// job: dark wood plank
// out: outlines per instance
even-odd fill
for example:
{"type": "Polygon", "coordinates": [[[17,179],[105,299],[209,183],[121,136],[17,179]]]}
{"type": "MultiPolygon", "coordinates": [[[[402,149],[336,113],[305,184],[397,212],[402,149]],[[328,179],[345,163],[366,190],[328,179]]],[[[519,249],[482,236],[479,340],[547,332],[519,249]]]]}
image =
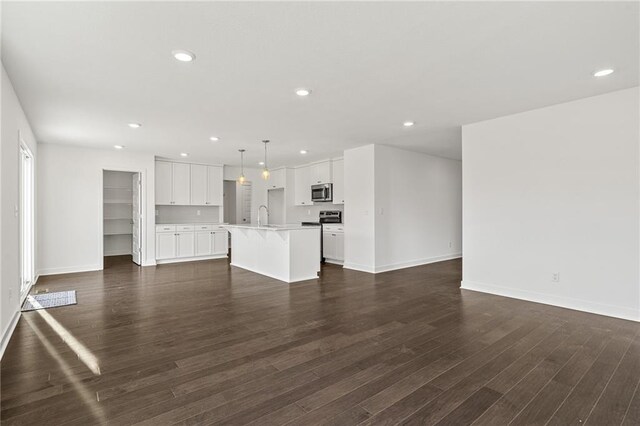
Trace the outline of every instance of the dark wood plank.
{"type": "Polygon", "coordinates": [[[428,424],[507,424],[512,421],[574,421],[590,413],[587,424],[602,424],[603,419],[630,425],[639,424],[640,404],[637,337],[640,324],[507,298],[460,290],[461,260],[455,260],[374,275],[325,265],[319,280],[289,285],[233,267],[225,259],[140,268],[125,257],[108,258],[104,271],[41,277],[36,288],[52,291],[77,289],[79,305],[23,314],[0,365],[0,418],[2,425],[25,424],[230,424],[277,425],[340,424],[395,424],[411,419],[428,424]],[[71,339],[76,339],[99,364],[99,374],[89,369],[71,339]]]}

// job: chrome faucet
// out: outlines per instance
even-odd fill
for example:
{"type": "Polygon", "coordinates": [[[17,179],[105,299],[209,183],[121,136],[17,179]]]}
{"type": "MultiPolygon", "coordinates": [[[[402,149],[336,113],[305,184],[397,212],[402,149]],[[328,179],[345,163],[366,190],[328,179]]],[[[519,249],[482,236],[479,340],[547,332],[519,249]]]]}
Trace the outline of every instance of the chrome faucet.
{"type": "Polygon", "coordinates": [[[267,206],[265,205],[260,205],[258,211],[258,226],[262,226],[261,224],[260,213],[262,208],[264,208],[266,212],[268,218],[269,214],[269,210],[267,206]]]}

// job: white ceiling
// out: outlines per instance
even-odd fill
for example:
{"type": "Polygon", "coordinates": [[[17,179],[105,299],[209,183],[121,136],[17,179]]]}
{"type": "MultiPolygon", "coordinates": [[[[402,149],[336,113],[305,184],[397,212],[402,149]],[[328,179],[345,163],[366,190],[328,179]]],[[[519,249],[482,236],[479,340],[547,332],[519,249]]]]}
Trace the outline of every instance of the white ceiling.
{"type": "Polygon", "coordinates": [[[2,2],[2,60],[40,142],[72,144],[111,149],[114,144],[124,144],[127,150],[144,151],[176,159],[180,152],[189,152],[192,160],[239,164],[237,149],[247,148],[247,165],[257,164],[262,155],[261,139],[270,139],[271,165],[293,165],[338,154],[346,148],[372,143],[383,143],[450,158],[461,158],[460,125],[638,85],[639,41],[638,2],[416,3],[272,3],[2,2]],[[193,51],[198,57],[194,63],[177,63],[169,53],[177,48],[193,51]],[[591,75],[596,69],[614,67],[615,74],[598,80],[591,75]],[[298,98],[293,91],[300,86],[314,90],[308,98],[298,98]],[[134,131],[126,125],[132,121],[144,123],[142,128],[134,131]],[[413,129],[401,126],[405,119],[417,122],[413,129]],[[217,143],[208,141],[212,134],[221,138],[217,143]],[[298,150],[310,150],[303,159],[298,150]]]}

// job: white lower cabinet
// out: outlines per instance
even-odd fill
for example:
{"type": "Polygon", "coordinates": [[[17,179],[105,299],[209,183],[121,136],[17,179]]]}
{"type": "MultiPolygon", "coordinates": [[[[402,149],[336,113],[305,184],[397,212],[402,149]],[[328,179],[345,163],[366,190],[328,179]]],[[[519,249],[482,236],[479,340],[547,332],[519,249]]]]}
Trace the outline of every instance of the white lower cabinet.
{"type": "Polygon", "coordinates": [[[172,262],[176,262],[188,260],[195,260],[206,257],[226,257],[228,250],[228,231],[217,224],[206,224],[186,225],[183,224],[179,225],[158,225],[156,228],[156,259],[159,263],[172,262]]]}
{"type": "Polygon", "coordinates": [[[195,253],[194,247],[195,245],[195,237],[194,232],[181,232],[176,234],[177,238],[177,250],[176,257],[180,258],[189,257],[193,257],[195,253]]]}
{"type": "Polygon", "coordinates": [[[171,259],[176,257],[176,238],[175,231],[170,232],[160,232],[156,233],[156,259],[158,260],[171,259]]]}
{"type": "Polygon", "coordinates": [[[323,225],[323,256],[328,262],[340,263],[344,262],[344,230],[343,225],[323,225]]]}
{"type": "Polygon", "coordinates": [[[196,232],[196,245],[195,243],[196,256],[217,255],[226,255],[228,251],[228,232],[225,230],[219,230],[217,231],[202,231],[196,232]]]}

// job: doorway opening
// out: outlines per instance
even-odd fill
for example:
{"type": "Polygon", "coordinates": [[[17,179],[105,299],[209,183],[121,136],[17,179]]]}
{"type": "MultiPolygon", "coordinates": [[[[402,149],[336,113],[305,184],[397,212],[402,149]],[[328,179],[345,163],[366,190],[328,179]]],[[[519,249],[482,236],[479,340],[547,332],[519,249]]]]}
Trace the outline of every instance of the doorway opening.
{"type": "Polygon", "coordinates": [[[136,172],[109,170],[103,170],[103,268],[107,268],[116,264],[131,263],[138,265],[142,264],[143,249],[142,244],[143,217],[142,210],[142,177],[140,172],[136,172]]]}
{"type": "Polygon", "coordinates": [[[21,302],[25,299],[31,287],[34,283],[35,273],[35,228],[34,224],[35,220],[34,207],[35,194],[34,175],[34,160],[31,152],[24,142],[20,139],[20,161],[19,165],[20,169],[19,191],[20,215],[19,219],[20,235],[21,288],[20,290],[21,302]]]}

